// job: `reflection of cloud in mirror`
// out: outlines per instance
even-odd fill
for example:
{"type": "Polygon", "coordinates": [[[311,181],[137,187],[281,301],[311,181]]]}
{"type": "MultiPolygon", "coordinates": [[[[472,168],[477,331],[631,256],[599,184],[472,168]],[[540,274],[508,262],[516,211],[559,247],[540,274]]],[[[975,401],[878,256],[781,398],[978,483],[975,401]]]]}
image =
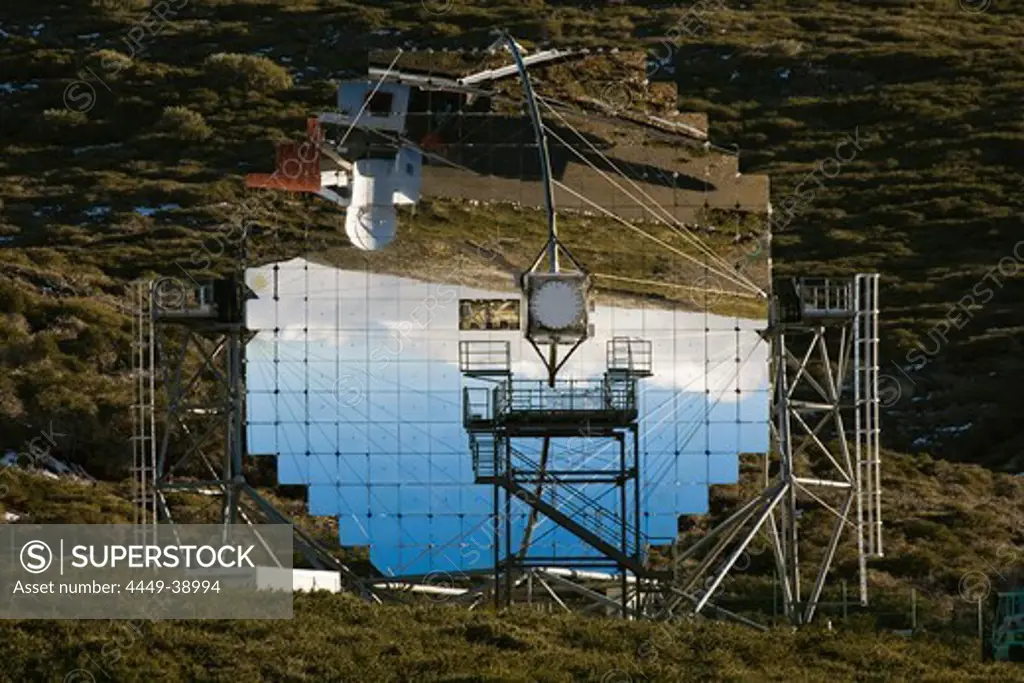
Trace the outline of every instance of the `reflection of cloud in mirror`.
{"type": "MultiPolygon", "coordinates": [[[[462,426],[463,388],[494,386],[461,376],[458,366],[459,342],[469,340],[509,341],[513,374],[520,379],[546,379],[546,368],[519,331],[459,331],[459,299],[509,299],[513,294],[326,267],[298,260],[248,271],[247,281],[263,276],[270,283],[248,309],[248,327],[258,333],[247,349],[247,402],[250,452],[277,453],[279,482],[308,485],[311,514],[336,516],[344,545],[370,545],[371,558],[380,570],[407,574],[487,568],[490,564],[491,487],[475,484],[467,436],[462,426]]],[[[765,322],[654,308],[597,307],[592,316],[596,336],[583,344],[564,366],[561,378],[600,379],[606,367],[606,341],[617,335],[650,340],[654,376],[639,382],[642,530],[652,541],[667,542],[675,535],[677,515],[707,513],[709,485],[736,482],[739,452],[765,452],[768,442],[767,347],[756,332],[765,322]]],[[[587,438],[585,433],[577,438],[552,442],[551,462],[597,470],[617,467],[618,449],[607,439],[587,438]]],[[[548,521],[539,526],[532,552],[555,557],[592,554],[588,546],[548,521]]],[[[609,486],[588,485],[585,494],[615,509],[617,492],[609,486]]],[[[513,541],[521,537],[528,509],[518,502],[514,506],[513,541]]],[[[537,461],[542,442],[516,440],[515,448],[537,461]]]]}
{"type": "MultiPolygon", "coordinates": [[[[264,297],[249,304],[248,327],[261,332],[257,339],[264,340],[275,330],[279,340],[336,342],[347,358],[364,361],[366,372],[373,376],[373,366],[399,360],[406,349],[426,349],[427,355],[408,358],[458,365],[457,342],[450,348],[427,343],[442,336],[454,341],[478,339],[507,340],[512,343],[513,371],[518,378],[546,379],[547,368],[518,331],[458,331],[459,299],[508,299],[510,293],[475,289],[450,283],[427,283],[402,277],[336,269],[296,259],[279,266],[277,287],[279,306],[264,297]]],[[[704,389],[713,389],[729,385],[744,392],[768,390],[767,348],[756,332],[765,322],[659,308],[629,308],[598,306],[592,316],[596,334],[575,352],[559,376],[566,378],[599,378],[606,366],[606,343],[614,336],[631,336],[651,341],[653,376],[643,382],[648,387],[704,389]]],[[[274,280],[273,266],[249,270],[247,280],[274,280]]],[[[721,402],[735,402],[740,394],[733,391],[722,394],[721,402]]]]}

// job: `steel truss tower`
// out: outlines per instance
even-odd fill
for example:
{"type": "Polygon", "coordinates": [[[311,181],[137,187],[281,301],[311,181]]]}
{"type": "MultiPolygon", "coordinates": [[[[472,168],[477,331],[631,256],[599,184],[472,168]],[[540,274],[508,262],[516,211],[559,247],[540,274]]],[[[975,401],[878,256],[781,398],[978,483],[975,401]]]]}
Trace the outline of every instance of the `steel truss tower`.
{"type": "Polygon", "coordinates": [[[256,296],[244,283],[244,271],[240,268],[228,278],[185,282],[172,278],[134,283],[135,314],[133,324],[133,373],[136,397],[133,406],[133,469],[136,535],[150,541],[159,534],[174,533],[174,518],[166,496],[173,491],[190,491],[205,494],[220,502],[219,524],[256,523],[293,524],[295,547],[315,568],[339,571],[350,589],[372,598],[364,582],[288,518],[246,481],[244,466],[248,455],[246,437],[245,345],[255,334],[245,327],[246,302],[256,296]]]}
{"type": "Polygon", "coordinates": [[[776,283],[765,337],[771,344],[773,388],[773,452],[765,459],[764,490],[690,548],[675,554],[676,579],[667,606],[668,615],[679,612],[681,604],[692,603],[692,613],[700,613],[759,532],[769,540],[782,590],[785,615],[795,624],[807,623],[813,618],[837,550],[847,531],[852,531],[857,547],[861,604],[867,605],[867,558],[882,556],[882,539],[878,375],[878,275],[868,274],[845,279],[800,278],[776,283]],[[798,524],[805,507],[825,510],[835,517],[830,540],[816,558],[817,566],[808,594],[803,594],[803,568],[798,524]]]}
{"type": "Polygon", "coordinates": [[[640,490],[637,380],[651,375],[650,341],[620,338],[608,341],[606,374],[599,380],[514,380],[510,368],[509,342],[460,341],[460,370],[469,378],[488,381],[494,386],[464,387],[464,425],[468,433],[476,483],[493,485],[494,598],[496,606],[512,603],[515,589],[535,577],[560,582],[559,575],[531,571],[553,565],[573,565],[591,568],[607,566],[619,570],[619,610],[622,616],[633,615],[636,595],[630,595],[636,577],[649,575],[645,568],[646,545],[640,530],[640,490]],[[545,557],[529,553],[534,520],[539,513],[597,551],[599,555],[545,557]],[[595,442],[608,441],[618,449],[615,467],[586,466],[591,457],[585,456],[583,465],[573,466],[554,455],[554,445],[578,439],[588,451],[595,442]],[[526,503],[531,511],[521,547],[513,548],[513,499],[526,503]],[[617,488],[616,505],[608,505],[583,490],[598,484],[617,488]],[[542,463],[523,452],[521,443],[543,440],[542,463]]]}

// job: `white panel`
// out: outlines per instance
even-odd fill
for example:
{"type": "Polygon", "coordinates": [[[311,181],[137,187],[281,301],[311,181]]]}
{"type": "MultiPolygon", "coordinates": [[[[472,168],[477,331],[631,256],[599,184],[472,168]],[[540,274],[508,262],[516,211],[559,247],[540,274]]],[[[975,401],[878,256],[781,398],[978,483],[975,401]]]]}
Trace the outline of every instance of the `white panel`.
{"type": "Polygon", "coordinates": [[[769,450],[770,438],[770,431],[767,424],[760,423],[742,424],[740,428],[739,452],[746,453],[765,453],[769,450]]]}
{"type": "MultiPolygon", "coordinates": [[[[248,425],[248,430],[247,437],[250,444],[258,444],[261,449],[259,454],[271,454],[276,453],[277,446],[276,439],[276,427],[272,424],[253,424],[251,421],[248,425]]],[[[274,414],[272,412],[264,412],[259,415],[260,419],[266,419],[274,414]]]]}
{"type": "Polygon", "coordinates": [[[419,151],[408,147],[402,147],[399,152],[395,163],[396,167],[395,191],[393,200],[395,204],[413,204],[419,201],[422,175],[422,156],[419,151]]]}
{"type": "MultiPolygon", "coordinates": [[[[371,526],[378,517],[382,518],[389,518],[398,514],[400,505],[399,486],[383,485],[368,487],[369,495],[369,503],[375,520],[371,520],[371,526]]],[[[374,535],[375,539],[387,538],[374,535]]]]}
{"type": "Polygon", "coordinates": [[[405,475],[399,466],[399,459],[396,453],[390,453],[386,455],[380,454],[380,458],[372,454],[369,459],[369,475],[368,482],[373,486],[384,484],[397,484],[401,482],[405,475]]]}
{"type": "Polygon", "coordinates": [[[431,496],[429,487],[425,485],[407,484],[400,487],[400,492],[399,490],[401,511],[403,515],[412,514],[426,514],[431,512],[430,506],[431,496]]]}
{"type": "Polygon", "coordinates": [[[676,500],[677,510],[680,514],[692,514],[703,515],[708,513],[708,490],[706,484],[692,485],[685,484],[678,487],[676,500]]]}
{"type": "Polygon", "coordinates": [[[405,127],[405,118],[408,110],[409,86],[395,83],[380,83],[373,81],[348,81],[340,84],[338,92],[338,106],[341,116],[338,122],[341,126],[354,124],[359,127],[396,132],[403,132],[405,127]],[[390,111],[386,114],[376,114],[367,107],[363,106],[367,98],[376,88],[378,94],[391,96],[392,100],[390,111]]]}
{"type": "Polygon", "coordinates": [[[689,453],[685,453],[680,455],[676,463],[676,481],[678,485],[688,484],[706,484],[708,481],[708,465],[707,456],[701,454],[689,453]]]}
{"type": "Polygon", "coordinates": [[[339,302],[332,292],[331,298],[319,298],[313,299],[309,302],[308,323],[309,330],[336,330],[338,327],[338,317],[339,302]]]}
{"type": "Polygon", "coordinates": [[[342,453],[335,459],[337,470],[337,482],[341,485],[359,485],[366,484],[369,480],[370,465],[371,459],[364,453],[342,453]]]}
{"type": "Polygon", "coordinates": [[[308,461],[305,455],[290,452],[288,453],[282,453],[278,458],[278,482],[282,485],[298,485],[307,484],[309,480],[308,473],[308,461]]]}
{"type": "Polygon", "coordinates": [[[677,535],[678,525],[678,520],[676,515],[659,515],[646,516],[645,526],[643,528],[644,533],[649,537],[653,539],[662,539],[666,542],[670,542],[674,540],[677,535]]]}
{"type": "Polygon", "coordinates": [[[412,482],[424,483],[429,481],[430,473],[430,458],[423,453],[415,453],[406,451],[402,453],[398,459],[398,466],[400,470],[404,475],[403,481],[412,482]]]}
{"type": "Polygon", "coordinates": [[[450,558],[452,568],[459,568],[458,562],[460,555],[464,554],[462,539],[463,539],[463,527],[461,518],[456,515],[435,515],[430,525],[429,542],[434,546],[435,550],[450,558]]]}
{"type": "Polygon", "coordinates": [[[370,544],[368,517],[354,514],[341,514],[338,519],[339,529],[339,539],[342,545],[347,546],[358,546],[370,544]]]}
{"type": "Polygon", "coordinates": [[[710,440],[712,452],[719,453],[739,453],[739,426],[734,422],[732,423],[712,423],[709,427],[710,440]]]}
{"type": "Polygon", "coordinates": [[[450,418],[447,422],[441,421],[433,421],[427,426],[431,447],[435,453],[449,453],[461,456],[468,456],[468,436],[457,420],[461,420],[461,413],[457,412],[459,408],[455,407],[456,414],[452,415],[450,410],[445,410],[446,415],[450,418]]]}
{"type": "Polygon", "coordinates": [[[738,482],[739,468],[738,464],[739,462],[738,456],[732,453],[712,453],[708,458],[708,478],[710,484],[732,484],[738,482]]]}

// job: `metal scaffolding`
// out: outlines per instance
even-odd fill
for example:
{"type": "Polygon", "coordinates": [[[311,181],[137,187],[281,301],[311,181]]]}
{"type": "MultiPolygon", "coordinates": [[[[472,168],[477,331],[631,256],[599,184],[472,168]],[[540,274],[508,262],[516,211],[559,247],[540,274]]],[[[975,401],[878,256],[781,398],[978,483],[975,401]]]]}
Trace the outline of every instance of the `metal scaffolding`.
{"type": "Polygon", "coordinates": [[[629,591],[629,579],[648,574],[645,564],[646,545],[640,530],[639,435],[636,380],[650,375],[650,341],[619,339],[608,341],[608,368],[602,380],[518,380],[511,377],[508,342],[460,341],[460,371],[491,386],[464,387],[464,426],[468,433],[476,483],[493,485],[494,604],[511,604],[515,588],[530,574],[529,567],[578,563],[589,567],[608,566],[619,570],[618,606],[623,617],[631,614],[636,591],[629,591]],[[545,557],[530,554],[532,524],[528,523],[519,549],[513,549],[513,499],[529,505],[532,523],[540,513],[577,537],[600,555],[545,557]],[[618,447],[616,468],[551,466],[551,451],[559,442],[569,439],[612,440],[618,447]],[[616,510],[584,492],[587,485],[604,485],[617,487],[616,510]],[[541,439],[543,443],[540,462],[522,451],[518,442],[541,439]]]}
{"type": "Polygon", "coordinates": [[[666,613],[678,612],[682,603],[692,603],[692,613],[700,613],[759,532],[769,539],[782,589],[786,616],[795,624],[809,623],[813,618],[838,547],[846,531],[852,530],[857,544],[861,604],[867,604],[867,559],[882,555],[878,372],[878,275],[868,274],[845,279],[801,278],[776,284],[766,337],[771,345],[773,388],[773,452],[766,456],[763,491],[691,547],[675,553],[676,579],[666,613]],[[823,509],[835,516],[832,532],[815,572],[810,593],[803,597],[799,523],[805,507],[823,509]]]}
{"type": "Polygon", "coordinates": [[[295,546],[313,567],[338,571],[350,589],[366,597],[374,597],[367,584],[294,523],[246,481],[244,466],[247,459],[246,423],[245,346],[254,334],[245,327],[246,302],[256,295],[244,285],[242,269],[225,278],[183,282],[173,278],[134,283],[135,304],[133,350],[134,403],[133,470],[136,534],[150,540],[165,528],[174,534],[174,520],[167,496],[171,492],[198,492],[220,500],[220,525],[268,523],[293,525],[295,546]]]}

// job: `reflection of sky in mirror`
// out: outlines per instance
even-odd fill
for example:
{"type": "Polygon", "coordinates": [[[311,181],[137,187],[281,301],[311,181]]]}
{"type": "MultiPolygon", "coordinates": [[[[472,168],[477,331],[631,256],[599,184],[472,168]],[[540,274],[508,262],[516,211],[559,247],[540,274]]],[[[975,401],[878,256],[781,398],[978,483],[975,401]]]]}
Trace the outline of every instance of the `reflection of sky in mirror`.
{"type": "MultiPolygon", "coordinates": [[[[248,271],[247,282],[260,296],[248,306],[248,327],[258,333],[247,347],[249,450],[253,453],[277,453],[280,484],[308,484],[310,513],[338,517],[342,545],[371,545],[371,559],[381,571],[406,574],[491,568],[491,485],[475,485],[467,435],[462,426],[462,388],[479,381],[462,378],[458,365],[459,340],[509,340],[515,378],[545,378],[544,366],[519,332],[458,331],[459,298],[512,298],[512,294],[327,267],[297,259],[248,271]]],[[[668,543],[675,535],[677,515],[707,513],[709,485],[737,482],[739,452],[765,452],[768,440],[767,351],[756,331],[764,322],[665,309],[598,306],[591,316],[596,332],[565,365],[561,378],[600,378],[606,368],[606,342],[613,336],[638,337],[652,342],[653,377],[639,381],[642,531],[651,542],[668,543]]],[[[553,459],[601,470],[618,462],[618,451],[608,439],[555,440],[553,459]]],[[[589,556],[595,551],[549,521],[540,521],[531,553],[542,557],[589,556]]],[[[588,485],[586,494],[617,511],[617,489],[610,485],[588,485]]],[[[515,441],[515,448],[536,459],[540,439],[515,441]]],[[[521,535],[528,509],[516,505],[514,542],[521,535]]]]}

